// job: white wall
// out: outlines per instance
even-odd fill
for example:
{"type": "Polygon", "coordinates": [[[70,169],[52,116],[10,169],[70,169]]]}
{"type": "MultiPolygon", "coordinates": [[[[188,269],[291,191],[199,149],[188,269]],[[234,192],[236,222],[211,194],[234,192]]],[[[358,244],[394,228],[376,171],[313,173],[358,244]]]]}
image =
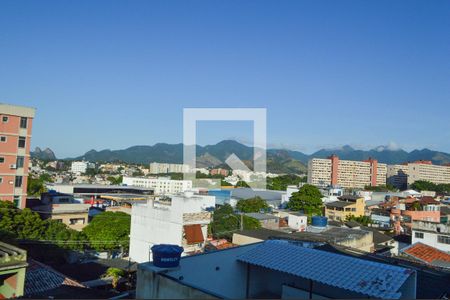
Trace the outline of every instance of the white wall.
{"type": "Polygon", "coordinates": [[[438,235],[438,233],[425,232],[421,231],[417,231],[413,229],[412,234],[412,244],[417,243],[415,242],[420,242],[440,250],[442,251],[449,252],[450,254],[450,244],[448,244],[438,243],[437,239],[438,235]],[[418,232],[423,233],[424,237],[423,239],[419,238],[416,237],[416,232],[418,232]]]}
{"type": "Polygon", "coordinates": [[[307,216],[300,216],[292,214],[289,214],[288,217],[288,226],[293,229],[300,231],[302,231],[306,230],[307,224],[307,216]]]}
{"type": "MultiPolygon", "coordinates": [[[[130,257],[132,260],[140,263],[149,261],[150,254],[149,253],[151,247],[156,244],[175,244],[181,246],[183,237],[183,214],[188,213],[196,213],[204,211],[207,207],[214,207],[215,203],[215,196],[195,195],[189,198],[177,195],[172,197],[172,202],[170,206],[160,205],[153,205],[151,201],[145,205],[139,204],[133,205],[132,210],[130,241],[130,257]]],[[[206,238],[206,229],[204,229],[204,234],[206,238]]]]}
{"type": "Polygon", "coordinates": [[[157,194],[173,194],[183,192],[192,189],[192,180],[173,180],[164,178],[151,178],[129,177],[123,177],[122,183],[131,186],[135,186],[149,188],[153,188],[156,195],[157,194]]]}

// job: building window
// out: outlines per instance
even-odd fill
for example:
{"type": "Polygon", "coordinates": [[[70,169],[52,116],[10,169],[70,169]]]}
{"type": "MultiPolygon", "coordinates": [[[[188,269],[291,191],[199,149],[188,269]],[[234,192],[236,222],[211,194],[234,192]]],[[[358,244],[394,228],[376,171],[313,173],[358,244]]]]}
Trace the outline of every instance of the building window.
{"type": "Polygon", "coordinates": [[[415,232],[415,238],[422,239],[424,238],[424,233],[419,232],[415,232]]]}
{"type": "Polygon", "coordinates": [[[16,176],[15,181],[15,187],[21,187],[22,185],[23,177],[21,176],[16,176]]]}
{"type": "Polygon", "coordinates": [[[438,235],[437,242],[438,240],[438,243],[446,244],[450,244],[450,236],[448,236],[438,235]]]}
{"type": "Polygon", "coordinates": [[[0,163],[4,163],[5,159],[4,157],[0,157],[0,163]]]}
{"type": "Polygon", "coordinates": [[[23,168],[24,166],[24,157],[20,156],[18,156],[16,162],[16,167],[19,168],[23,168]]]}
{"type": "Polygon", "coordinates": [[[7,140],[6,136],[0,136],[0,142],[6,142],[7,140]]]}
{"type": "Polygon", "coordinates": [[[14,196],[13,201],[14,206],[17,208],[21,207],[20,206],[20,196],[14,196]]]}
{"type": "Polygon", "coordinates": [[[26,140],[26,138],[24,137],[19,137],[18,143],[18,147],[21,148],[25,148],[26,140]]]}
{"type": "Polygon", "coordinates": [[[3,116],[2,118],[2,122],[5,123],[7,123],[9,119],[8,116],[3,116]]]}
{"type": "Polygon", "coordinates": [[[0,178],[0,184],[4,183],[3,182],[3,178],[1,176],[0,178]]]}
{"type": "Polygon", "coordinates": [[[21,117],[20,122],[20,128],[27,128],[27,118],[25,117],[21,117]]]}

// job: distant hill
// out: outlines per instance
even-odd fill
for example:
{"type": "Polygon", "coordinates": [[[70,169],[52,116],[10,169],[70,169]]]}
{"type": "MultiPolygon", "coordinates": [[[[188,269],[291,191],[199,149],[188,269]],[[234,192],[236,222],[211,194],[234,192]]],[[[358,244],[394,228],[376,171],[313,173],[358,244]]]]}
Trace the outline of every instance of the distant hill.
{"type": "Polygon", "coordinates": [[[56,160],[56,157],[54,153],[51,149],[47,148],[44,150],[42,150],[38,147],[36,147],[35,150],[30,152],[31,157],[36,158],[43,160],[56,160]]]}
{"type": "MultiPolygon", "coordinates": [[[[377,159],[380,163],[394,164],[398,164],[410,161],[423,160],[430,160],[436,164],[443,164],[450,163],[450,154],[442,152],[425,149],[408,152],[401,149],[393,149],[389,147],[381,146],[375,148],[371,150],[358,150],[347,145],[342,147],[333,149],[322,149],[310,155],[297,151],[281,149],[267,149],[267,171],[275,173],[285,173],[292,174],[306,173],[308,160],[312,158],[326,158],[333,154],[338,155],[341,159],[352,160],[364,160],[370,157],[377,159]]],[[[130,163],[140,163],[147,164],[151,162],[182,163],[183,159],[183,144],[173,144],[159,143],[152,146],[135,146],[121,150],[109,150],[109,149],[98,151],[92,150],[74,159],[83,159],[91,161],[103,162],[122,161],[130,163]]],[[[250,167],[253,156],[253,148],[232,140],[225,140],[213,145],[201,146],[197,146],[197,163],[198,167],[213,167],[222,166],[229,155],[234,153],[250,167]]]]}
{"type": "MultiPolygon", "coordinates": [[[[108,149],[99,151],[93,150],[89,151],[83,155],[73,159],[84,159],[90,161],[101,161],[105,162],[120,161],[131,163],[140,163],[147,164],[152,162],[173,163],[183,163],[183,144],[164,144],[160,143],[153,146],[135,146],[122,150],[110,150],[108,149]]],[[[231,154],[235,154],[248,165],[251,166],[251,162],[253,158],[253,148],[242,144],[232,140],[225,140],[213,145],[201,146],[197,146],[197,167],[215,167],[223,165],[225,161],[231,154]]],[[[268,172],[281,173],[295,173],[297,174],[306,172],[306,166],[301,162],[293,158],[286,154],[282,155],[275,151],[268,151],[267,159],[268,161],[267,168],[268,172]]],[[[284,154],[287,151],[281,150],[284,154]]]]}

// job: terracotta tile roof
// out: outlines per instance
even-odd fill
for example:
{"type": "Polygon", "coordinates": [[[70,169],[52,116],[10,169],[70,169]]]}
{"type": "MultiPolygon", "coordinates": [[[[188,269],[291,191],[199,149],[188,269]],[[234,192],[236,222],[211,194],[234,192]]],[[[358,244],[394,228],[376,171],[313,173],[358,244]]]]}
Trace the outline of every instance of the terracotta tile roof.
{"type": "Polygon", "coordinates": [[[403,250],[403,254],[404,253],[414,258],[426,263],[430,264],[443,266],[446,265],[450,265],[450,255],[433,247],[418,242],[407,248],[403,250]]]}
{"type": "Polygon", "coordinates": [[[428,196],[424,196],[420,199],[420,203],[424,205],[431,205],[429,204],[439,205],[440,203],[440,202],[435,200],[433,197],[428,196]]]}
{"type": "Polygon", "coordinates": [[[205,242],[204,241],[204,237],[201,229],[201,225],[199,224],[195,224],[191,225],[184,225],[184,227],[185,237],[188,244],[192,244],[205,242]]]}

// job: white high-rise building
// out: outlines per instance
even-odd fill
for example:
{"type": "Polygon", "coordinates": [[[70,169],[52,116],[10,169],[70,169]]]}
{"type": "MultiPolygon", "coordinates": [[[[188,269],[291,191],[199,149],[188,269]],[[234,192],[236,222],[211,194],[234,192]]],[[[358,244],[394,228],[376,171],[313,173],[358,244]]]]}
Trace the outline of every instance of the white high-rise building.
{"type": "Polygon", "coordinates": [[[150,163],[150,174],[157,174],[178,173],[185,173],[189,172],[189,165],[183,164],[178,164],[162,163],[152,162],[154,163],[150,163]]]}
{"type": "Polygon", "coordinates": [[[73,161],[71,165],[71,172],[75,174],[82,174],[86,173],[87,169],[95,168],[95,164],[90,162],[82,161],[73,161]]]}
{"type": "Polygon", "coordinates": [[[183,194],[160,197],[145,204],[139,204],[133,205],[131,216],[130,249],[130,258],[139,263],[146,262],[151,260],[151,246],[159,244],[175,244],[183,247],[184,251],[183,255],[194,253],[203,250],[207,236],[207,227],[211,220],[211,213],[209,212],[215,205],[215,196],[197,195],[191,192],[186,192],[183,194]]]}
{"type": "Polygon", "coordinates": [[[128,177],[124,176],[122,182],[124,184],[130,186],[134,186],[141,187],[150,188],[154,189],[154,193],[157,195],[166,194],[174,194],[190,190],[192,189],[192,180],[172,180],[167,177],[152,178],[136,177],[128,177]]]}

